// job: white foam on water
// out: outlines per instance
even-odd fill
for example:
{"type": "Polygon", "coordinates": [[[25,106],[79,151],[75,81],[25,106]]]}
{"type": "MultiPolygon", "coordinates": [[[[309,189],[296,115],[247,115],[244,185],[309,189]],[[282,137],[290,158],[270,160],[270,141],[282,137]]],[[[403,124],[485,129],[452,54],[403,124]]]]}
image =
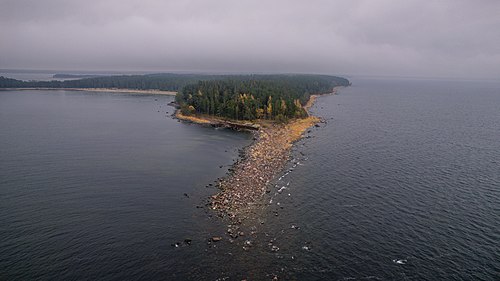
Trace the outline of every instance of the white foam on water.
{"type": "Polygon", "coordinates": [[[407,260],[405,259],[394,259],[393,262],[397,264],[406,264],[407,262],[407,260]]]}

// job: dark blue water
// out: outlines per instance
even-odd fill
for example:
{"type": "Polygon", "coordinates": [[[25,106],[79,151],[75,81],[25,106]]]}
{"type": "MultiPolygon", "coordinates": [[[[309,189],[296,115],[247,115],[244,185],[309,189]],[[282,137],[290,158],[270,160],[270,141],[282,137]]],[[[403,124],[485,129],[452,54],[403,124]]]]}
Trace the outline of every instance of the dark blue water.
{"type": "Polygon", "coordinates": [[[289,168],[263,201],[266,205],[256,207],[256,218],[243,226],[247,234],[230,244],[225,234],[226,224],[205,208],[199,208],[215,190],[204,186],[225,174],[227,166],[237,157],[237,150],[251,142],[249,135],[179,123],[167,117],[166,97],[54,92],[0,92],[0,279],[151,280],[215,280],[219,278],[263,280],[278,276],[282,279],[315,280],[497,280],[500,272],[500,83],[387,79],[353,79],[353,86],[340,91],[340,95],[320,97],[312,110],[328,122],[314,128],[295,146],[289,168]],[[192,246],[171,247],[172,243],[190,237],[192,246]],[[220,234],[225,240],[208,246],[206,239],[220,234]],[[241,249],[245,239],[253,243],[248,251],[241,249]]]}
{"type": "Polygon", "coordinates": [[[217,221],[212,222],[203,209],[197,209],[197,205],[203,206],[206,197],[216,190],[204,188],[227,171],[218,167],[231,164],[238,154],[237,150],[250,143],[252,136],[227,130],[218,130],[180,123],[170,117],[173,108],[165,106],[173,97],[54,91],[28,91],[10,92],[0,91],[0,280],[159,280],[189,273],[188,267],[196,265],[200,271],[211,263],[201,264],[205,238],[215,235],[220,227],[217,221]],[[193,246],[181,253],[172,250],[171,244],[186,238],[193,239],[193,246]]]}
{"type": "Polygon", "coordinates": [[[294,154],[302,162],[278,184],[278,189],[290,181],[289,187],[282,194],[272,195],[271,209],[280,213],[277,217],[269,211],[263,230],[266,234],[262,240],[276,239],[275,245],[281,247],[277,253],[267,250],[266,258],[280,274],[290,279],[314,280],[499,280],[500,265],[500,83],[406,80],[355,79],[352,87],[341,90],[339,95],[321,97],[313,109],[314,113],[325,118],[328,122],[310,132],[311,138],[300,141],[294,154]],[[291,225],[299,226],[300,230],[292,229],[291,225]]]}

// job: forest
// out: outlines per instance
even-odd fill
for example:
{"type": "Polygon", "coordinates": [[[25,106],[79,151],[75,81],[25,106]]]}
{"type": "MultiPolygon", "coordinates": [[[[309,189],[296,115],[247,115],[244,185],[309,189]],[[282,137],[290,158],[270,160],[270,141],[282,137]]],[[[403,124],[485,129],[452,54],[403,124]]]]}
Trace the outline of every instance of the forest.
{"type": "Polygon", "coordinates": [[[180,107],[183,114],[194,114],[198,113],[240,120],[267,119],[285,121],[290,118],[300,118],[307,115],[303,107],[311,95],[331,92],[335,86],[349,86],[349,80],[340,77],[325,75],[288,74],[262,75],[222,75],[200,74],[166,74],[103,76],[61,81],[57,80],[49,81],[23,81],[4,77],[0,77],[0,88],[106,88],[177,91],[176,100],[180,107]]]}
{"type": "Polygon", "coordinates": [[[308,101],[311,94],[330,93],[335,86],[349,86],[349,80],[340,77],[321,75],[252,75],[250,76],[232,76],[225,79],[200,81],[194,84],[187,85],[176,95],[176,102],[180,105],[182,113],[188,115],[198,113],[240,120],[269,119],[284,122],[291,118],[301,118],[308,115],[302,106],[308,101]]]}
{"type": "MultiPolygon", "coordinates": [[[[196,82],[200,80],[207,80],[220,79],[221,75],[187,74],[181,74],[161,73],[163,74],[129,75],[103,76],[61,81],[57,80],[47,81],[25,81],[0,77],[0,88],[112,88],[125,89],[154,90],[178,91],[185,85],[196,82]]],[[[58,74],[59,78],[67,78],[65,77],[59,77],[62,74],[58,74]]]]}

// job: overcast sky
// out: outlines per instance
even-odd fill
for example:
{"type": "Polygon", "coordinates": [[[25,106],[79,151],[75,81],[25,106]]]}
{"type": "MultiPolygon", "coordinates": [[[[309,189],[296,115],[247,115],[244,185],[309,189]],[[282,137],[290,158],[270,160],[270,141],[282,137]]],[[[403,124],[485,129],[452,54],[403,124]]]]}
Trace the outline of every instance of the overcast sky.
{"type": "Polygon", "coordinates": [[[348,0],[344,1],[242,0],[85,0],[0,0],[0,68],[76,70],[161,71],[273,72],[386,75],[436,77],[500,78],[500,0],[469,1],[455,0],[424,1],[420,0],[348,0]]]}

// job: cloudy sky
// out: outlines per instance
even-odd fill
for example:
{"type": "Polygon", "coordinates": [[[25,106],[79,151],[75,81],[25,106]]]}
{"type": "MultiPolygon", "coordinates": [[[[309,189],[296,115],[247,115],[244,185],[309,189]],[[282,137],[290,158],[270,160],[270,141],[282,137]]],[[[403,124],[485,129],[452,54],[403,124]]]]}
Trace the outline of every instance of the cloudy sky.
{"type": "Polygon", "coordinates": [[[351,0],[339,1],[305,0],[301,1],[287,0],[177,0],[0,0],[0,68],[74,70],[261,72],[284,72],[442,77],[500,78],[500,0],[469,1],[461,0],[351,0]]]}

